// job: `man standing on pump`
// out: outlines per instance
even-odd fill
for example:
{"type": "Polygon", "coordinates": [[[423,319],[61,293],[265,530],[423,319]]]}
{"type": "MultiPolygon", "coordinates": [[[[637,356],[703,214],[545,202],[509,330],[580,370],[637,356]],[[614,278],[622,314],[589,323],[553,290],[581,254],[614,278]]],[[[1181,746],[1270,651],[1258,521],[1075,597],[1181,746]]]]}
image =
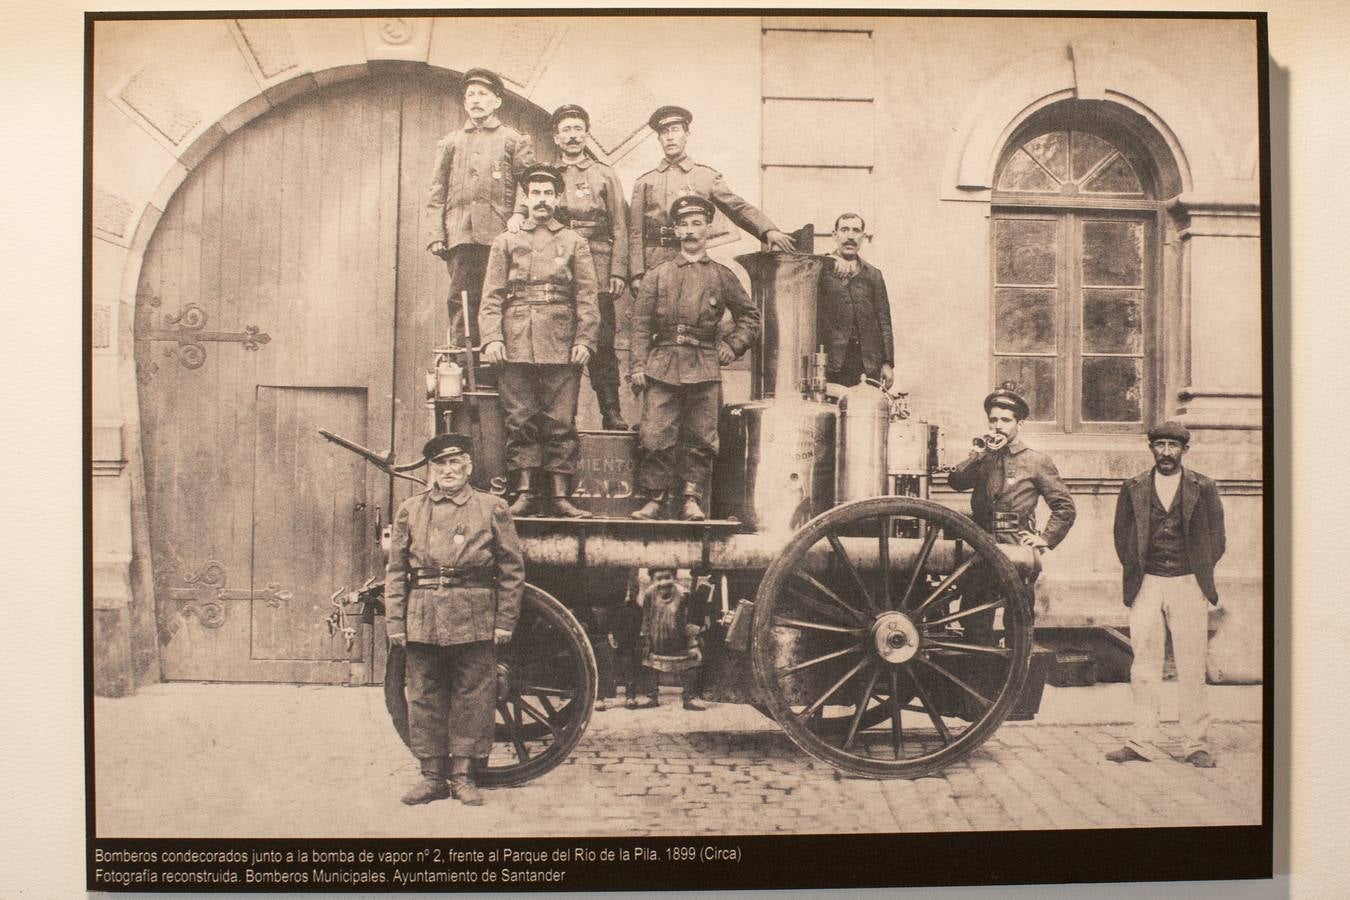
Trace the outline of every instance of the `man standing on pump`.
{"type": "Polygon", "coordinates": [[[818,313],[818,333],[827,353],[827,381],[848,386],[856,385],[863,375],[878,381],[888,390],[893,384],[894,349],[889,301],[884,279],[879,269],[862,259],[859,252],[862,242],[867,239],[865,221],[857,213],[845,213],[837,217],[834,228],[835,251],[830,255],[832,265],[822,274],[818,313]]]}

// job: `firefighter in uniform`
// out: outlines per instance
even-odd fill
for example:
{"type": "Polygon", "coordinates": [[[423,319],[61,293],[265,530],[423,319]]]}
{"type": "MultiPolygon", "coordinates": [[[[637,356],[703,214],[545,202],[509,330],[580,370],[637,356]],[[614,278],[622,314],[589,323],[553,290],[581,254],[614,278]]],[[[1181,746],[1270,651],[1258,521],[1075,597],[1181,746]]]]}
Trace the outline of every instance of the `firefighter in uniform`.
{"type": "Polygon", "coordinates": [[[393,521],[385,587],[386,625],[390,642],[406,647],[410,746],[419,763],[423,779],[401,799],[410,806],[453,796],[471,806],[483,801],[473,781],[473,759],[485,760],[492,749],[497,688],[495,646],[508,642],[517,621],[524,581],[524,556],[505,501],[468,485],[473,466],[469,438],[459,434],[442,434],[427,442],[422,452],[430,467],[430,486],[402,503],[393,521]]]}
{"type": "Polygon", "coordinates": [[[526,218],[516,212],[518,178],[535,159],[531,138],[500,122],[496,115],[505,90],[500,78],[488,69],[472,68],[465,73],[463,102],[468,118],[462,128],[446,135],[438,142],[425,215],[427,250],[446,261],[450,281],[448,301],[451,346],[463,346],[464,331],[461,292],[469,293],[469,325],[473,346],[478,346],[477,317],[489,247],[493,239],[504,230],[515,232],[526,218]]]}
{"type": "Polygon", "coordinates": [[[643,453],[637,471],[637,486],[648,501],[631,516],[640,519],[660,518],[664,501],[678,486],[684,499],[678,517],[695,521],[704,519],[703,492],[718,450],[718,420],[721,403],[721,367],[741,356],[759,335],[760,314],[731,270],[706,256],[706,242],[714,204],[702,196],[690,195],[675,200],[669,215],[681,242],[678,256],[653,268],[643,280],[633,309],[631,340],[631,380],[634,390],[643,394],[639,434],[643,453]],[[719,339],[719,324],[728,309],[733,314],[734,330],[719,339]]]}
{"type": "Polygon", "coordinates": [[[579,447],[575,418],[581,370],[595,350],[599,325],[595,276],[588,242],[553,218],[564,183],[556,168],[534,164],[522,176],[530,218],[516,233],[502,233],[493,240],[488,262],[479,325],[484,343],[483,358],[499,368],[498,385],[505,418],[508,491],[515,496],[510,510],[517,516],[531,513],[542,488],[538,477],[541,470],[550,478],[548,511],[572,519],[591,515],[568,501],[579,447]]]}
{"type": "MultiPolygon", "coordinates": [[[[981,449],[973,450],[968,458],[955,466],[949,476],[949,486],[958,491],[973,490],[971,501],[972,517],[977,525],[991,533],[998,543],[1020,543],[1042,554],[1056,547],[1067,535],[1076,518],[1076,507],[1050,456],[1028,447],[1019,436],[1020,424],[1030,415],[1027,402],[1012,389],[1002,388],[989,393],[983,404],[993,440],[981,449]],[[1037,504],[1043,498],[1051,510],[1043,532],[1036,527],[1037,504]]],[[[992,637],[994,610],[965,617],[965,629],[978,641],[988,643],[992,637]]],[[[965,592],[976,593],[987,584],[986,574],[976,568],[964,582],[965,592]]],[[[978,598],[964,598],[965,604],[978,605],[978,598]]]]}
{"type": "Polygon", "coordinates": [[[644,274],[663,262],[679,255],[680,249],[668,211],[676,199],[691,195],[707,199],[739,227],[768,243],[772,249],[790,253],[795,249],[792,239],[777,228],[762,212],[729,189],[720,173],[710,167],[693,162],[685,153],[692,113],[678,106],[662,106],[652,114],[648,124],[657,133],[664,157],[657,167],[639,177],[634,186],[629,221],[629,272],[635,294],[644,274]]]}
{"type": "Polygon", "coordinates": [[[602,427],[609,430],[629,430],[620,409],[618,360],[615,353],[616,301],[625,288],[629,261],[628,238],[628,211],[621,183],[613,169],[595,160],[585,149],[591,119],[585,109],[575,104],[560,106],[552,115],[553,138],[561,155],[558,166],[564,185],[555,214],[556,218],[588,241],[596,276],[600,322],[597,346],[586,367],[602,418],[602,427]]]}

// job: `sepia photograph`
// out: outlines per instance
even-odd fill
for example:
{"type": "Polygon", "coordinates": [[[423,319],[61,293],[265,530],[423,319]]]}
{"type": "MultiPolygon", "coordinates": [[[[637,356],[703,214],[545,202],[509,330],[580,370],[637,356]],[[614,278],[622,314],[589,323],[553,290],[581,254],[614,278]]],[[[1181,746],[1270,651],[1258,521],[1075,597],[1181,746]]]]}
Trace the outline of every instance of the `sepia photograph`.
{"type": "Polygon", "coordinates": [[[90,889],[396,890],[832,886],[1249,877],[1271,874],[1272,676],[1269,128],[1264,15],[778,11],[526,14],[503,9],[415,14],[89,13],[85,22],[88,501],[87,720],[90,889]],[[850,853],[976,847],[947,859],[845,875],[850,853]],[[832,858],[808,875],[782,863],[810,845],[832,858]],[[1130,851],[1110,858],[1055,859],[1109,841],[1130,851]]]}

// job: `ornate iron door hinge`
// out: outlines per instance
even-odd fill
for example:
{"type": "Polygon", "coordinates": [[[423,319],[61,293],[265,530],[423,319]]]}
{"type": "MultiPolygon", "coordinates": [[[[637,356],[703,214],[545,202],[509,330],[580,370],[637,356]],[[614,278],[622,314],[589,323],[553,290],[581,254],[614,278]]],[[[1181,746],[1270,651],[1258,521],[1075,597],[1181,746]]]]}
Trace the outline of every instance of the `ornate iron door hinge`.
{"type": "MultiPolygon", "coordinates": [[[[149,327],[138,330],[136,340],[173,342],[176,346],[165,347],[165,356],[178,359],[181,365],[188,369],[199,369],[206,361],[206,350],[202,342],[231,342],[243,344],[245,350],[256,351],[263,345],[270,342],[271,336],[256,325],[248,325],[243,332],[205,331],[208,318],[207,310],[195,303],[188,303],[178,314],[164,313],[162,328],[149,327]]],[[[159,297],[149,297],[146,302],[149,306],[157,308],[160,304],[159,297]]]]}
{"type": "Polygon", "coordinates": [[[168,588],[167,594],[170,600],[184,603],[180,614],[194,616],[206,628],[219,628],[225,621],[224,600],[261,600],[274,609],[294,598],[291,591],[281,589],[279,583],[268,583],[263,590],[229,589],[225,587],[227,576],[222,564],[214,560],[210,560],[201,568],[182,577],[186,586],[168,588]]]}

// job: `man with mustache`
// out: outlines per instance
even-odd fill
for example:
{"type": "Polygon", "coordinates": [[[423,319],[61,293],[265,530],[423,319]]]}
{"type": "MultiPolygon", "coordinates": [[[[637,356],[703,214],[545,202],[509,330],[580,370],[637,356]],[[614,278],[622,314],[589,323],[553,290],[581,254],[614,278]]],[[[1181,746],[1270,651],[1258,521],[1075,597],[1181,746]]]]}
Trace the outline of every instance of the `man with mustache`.
{"type": "Polygon", "coordinates": [[[1111,762],[1147,761],[1167,755],[1156,745],[1161,736],[1159,702],[1166,635],[1170,631],[1178,685],[1178,711],[1184,738],[1179,757],[1199,768],[1215,767],[1206,738],[1210,716],[1205,696],[1209,606],[1219,604],[1213,567],[1224,553],[1226,542],[1223,505],[1213,480],[1181,464],[1191,439],[1187,427],[1169,420],[1149,430],[1148,439],[1155,467],[1124,482],[1118,497],[1114,526],[1114,544],[1123,569],[1124,604],[1129,608],[1130,643],[1135,657],[1130,670],[1135,724],[1127,744],[1105,755],[1111,762]]]}
{"type": "Polygon", "coordinates": [[[850,386],[858,383],[862,375],[879,381],[888,390],[893,384],[893,341],[889,302],[884,278],[879,270],[861,258],[859,252],[861,244],[866,237],[865,222],[859,214],[848,212],[837,217],[834,228],[835,251],[831,255],[832,266],[822,274],[818,311],[818,332],[827,352],[827,381],[850,386]]]}
{"type": "Polygon", "coordinates": [[[626,286],[629,259],[628,238],[628,211],[620,181],[612,168],[597,161],[586,151],[590,120],[586,109],[574,104],[558,107],[552,115],[553,138],[561,157],[558,164],[564,185],[555,214],[556,218],[588,241],[597,281],[600,324],[596,351],[587,364],[589,378],[597,399],[604,429],[627,431],[628,427],[621,414],[619,391],[619,369],[614,347],[616,325],[615,302],[626,286]]]}
{"type": "Polygon", "coordinates": [[[668,212],[675,200],[684,196],[697,196],[708,200],[739,227],[766,242],[774,250],[789,252],[794,250],[792,239],[780,230],[760,211],[728,188],[720,173],[710,167],[693,162],[685,153],[692,113],[678,106],[662,106],[649,117],[649,127],[658,134],[664,157],[656,168],[642,175],[635,183],[630,211],[629,242],[631,284],[635,294],[645,273],[661,263],[679,256],[680,250],[668,212]]]}
{"type": "Polygon", "coordinates": [[[654,267],[642,281],[632,314],[630,380],[634,390],[643,394],[639,436],[643,454],[637,469],[638,488],[647,501],[631,517],[648,520],[662,518],[664,502],[678,489],[682,502],[678,518],[693,521],[704,520],[703,495],[718,449],[718,420],[721,403],[721,367],[741,356],[757,337],[761,315],[731,270],[706,256],[706,242],[713,211],[712,201],[692,194],[675,200],[669,213],[680,242],[679,256],[654,267]],[[719,339],[719,324],[728,309],[736,322],[733,330],[719,339]]]}
{"type": "Polygon", "coordinates": [[[492,749],[497,688],[495,647],[508,643],[517,621],[524,582],[524,557],[506,502],[469,486],[473,467],[469,437],[452,433],[435,436],[422,449],[429,469],[430,487],[409,497],[399,508],[392,524],[385,586],[386,626],[390,642],[406,649],[410,748],[419,761],[422,778],[401,800],[413,806],[453,796],[469,806],[484,802],[473,780],[473,760],[486,760],[492,749]]]}
{"type": "MultiPolygon", "coordinates": [[[[1006,386],[990,393],[983,403],[993,440],[982,449],[973,450],[967,459],[953,467],[948,483],[956,491],[972,490],[971,509],[975,523],[992,534],[997,542],[1024,544],[1043,554],[1057,546],[1067,535],[1076,518],[1076,506],[1053,461],[1046,454],[1028,447],[1020,437],[1020,424],[1030,416],[1026,400],[1006,386]],[[1036,529],[1037,506],[1043,497],[1051,511],[1043,531],[1036,529]]],[[[962,609],[980,605],[988,599],[983,596],[989,587],[988,572],[976,566],[962,578],[962,609]]],[[[961,618],[963,629],[976,643],[989,644],[993,640],[994,609],[961,618]]]]}
{"type": "Polygon", "coordinates": [[[493,239],[504,230],[517,231],[526,216],[515,214],[518,178],[536,159],[531,139],[500,121],[496,115],[505,92],[501,79],[488,69],[472,68],[464,74],[463,103],[468,119],[462,128],[443,137],[438,144],[425,214],[427,250],[446,261],[450,281],[448,301],[451,346],[463,346],[464,331],[461,292],[469,293],[469,324],[473,347],[478,345],[477,318],[489,247],[493,239]]]}
{"type": "Polygon", "coordinates": [[[479,319],[484,359],[498,369],[498,385],[505,418],[508,492],[515,497],[510,510],[516,516],[532,513],[542,490],[540,471],[549,478],[549,501],[542,510],[573,519],[591,516],[568,501],[579,448],[575,419],[581,370],[595,350],[599,325],[596,282],[588,241],[555,220],[554,211],[565,182],[554,167],[534,164],[521,176],[530,217],[517,232],[503,232],[493,240],[488,260],[479,319]]]}

